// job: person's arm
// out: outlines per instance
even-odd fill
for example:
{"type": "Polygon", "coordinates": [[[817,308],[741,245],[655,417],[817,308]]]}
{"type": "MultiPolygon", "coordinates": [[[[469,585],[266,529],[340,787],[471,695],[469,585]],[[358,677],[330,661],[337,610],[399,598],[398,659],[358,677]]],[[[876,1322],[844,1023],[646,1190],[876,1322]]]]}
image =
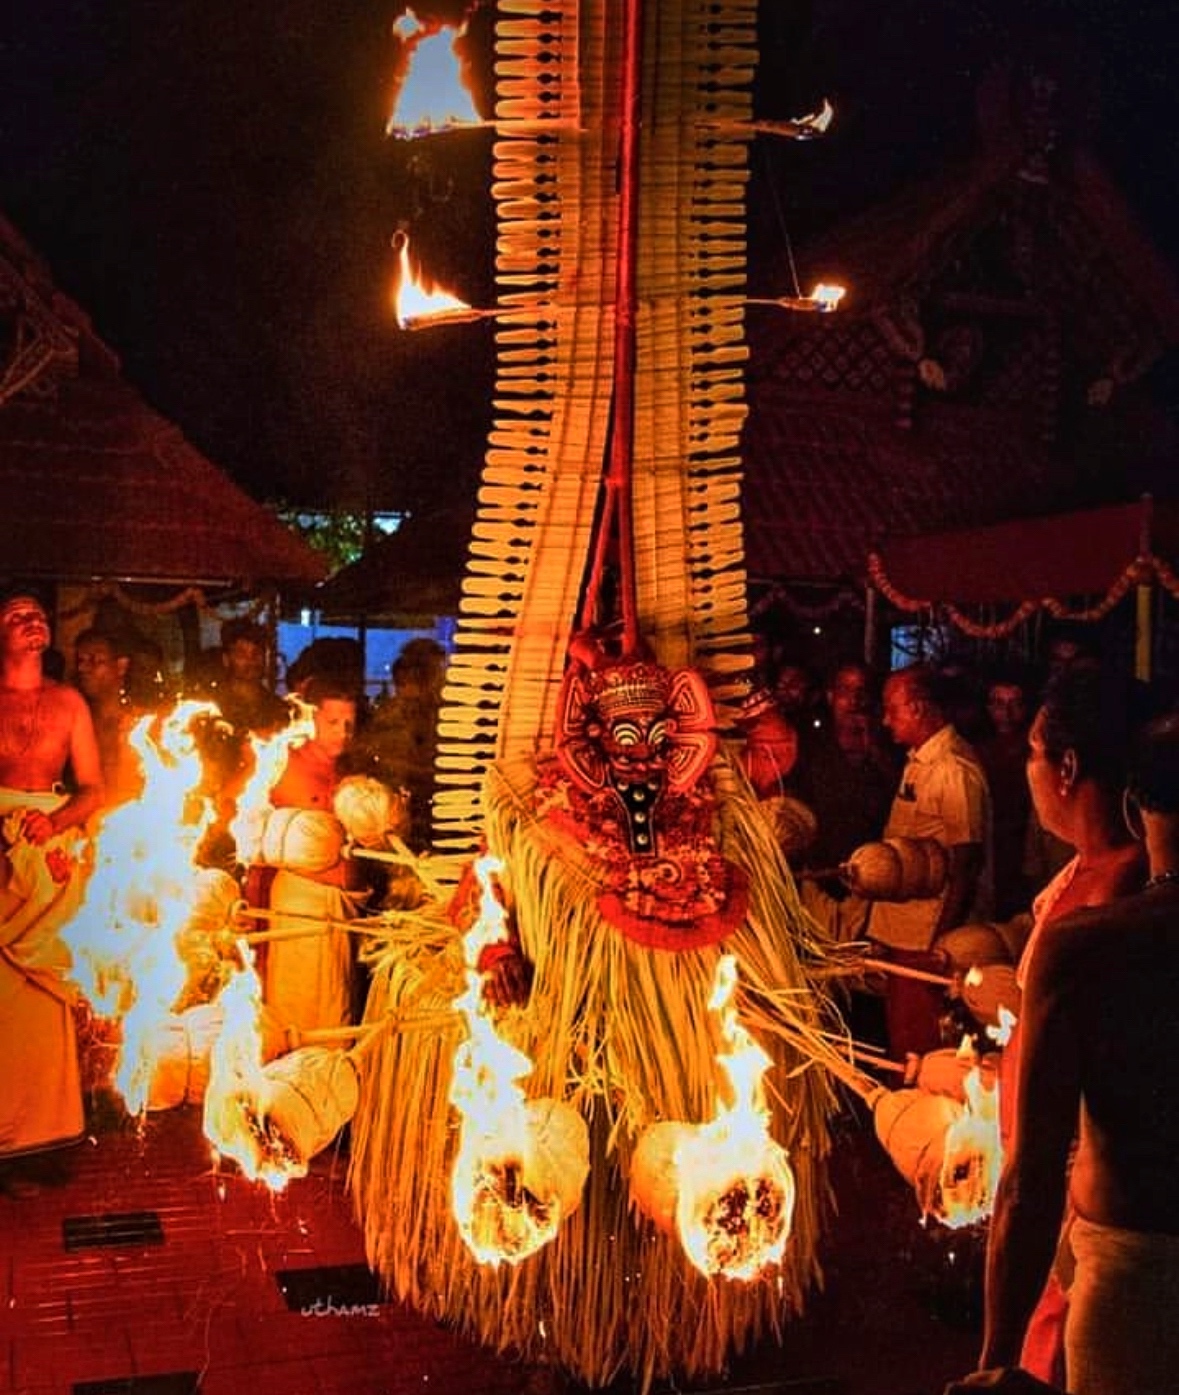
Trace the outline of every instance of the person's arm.
{"type": "Polygon", "coordinates": [[[23,828],[24,835],[31,843],[40,844],[70,827],[81,826],[103,805],[105,792],[97,741],[89,708],[82,695],[73,689],[62,685],[56,690],[63,714],[62,720],[68,724],[68,757],[76,788],[69,798],[52,812],[31,811],[27,814],[23,828]]]}
{"type": "Polygon", "coordinates": [[[944,824],[944,841],[948,856],[947,885],[934,931],[936,936],[970,920],[985,860],[985,846],[988,836],[989,812],[989,794],[981,767],[962,760],[944,762],[940,772],[941,780],[932,795],[944,824]]]}
{"type": "Polygon", "coordinates": [[[947,884],[934,932],[935,936],[966,923],[969,919],[984,861],[984,852],[981,843],[955,844],[948,848],[947,884]]]}
{"type": "Polygon", "coordinates": [[[1070,1008],[1070,977],[1075,959],[1068,943],[1069,917],[1046,929],[1033,957],[1022,1000],[1014,1137],[999,1184],[988,1240],[985,1282],[985,1323],[980,1368],[1017,1365],[1025,1329],[1051,1269],[1065,1207],[1069,1152],[1078,1126],[1081,1100],[1079,1039],[1070,1008]]]}
{"type": "Polygon", "coordinates": [[[70,747],[70,762],[76,788],[74,794],[50,816],[54,833],[59,833],[68,827],[81,826],[103,805],[105,791],[97,740],[89,708],[82,696],[71,689],[63,688],[71,706],[70,747]]]}

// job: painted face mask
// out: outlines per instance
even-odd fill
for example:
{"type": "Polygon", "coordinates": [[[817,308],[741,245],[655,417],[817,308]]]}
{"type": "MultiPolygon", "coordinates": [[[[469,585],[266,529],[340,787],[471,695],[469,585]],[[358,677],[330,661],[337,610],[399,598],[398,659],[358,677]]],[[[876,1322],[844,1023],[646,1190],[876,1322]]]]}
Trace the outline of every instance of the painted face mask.
{"type": "Polygon", "coordinates": [[[542,782],[542,815],[566,824],[587,856],[598,865],[603,885],[597,900],[604,917],[635,941],[661,948],[688,948],[715,941],[728,931],[745,910],[743,876],[720,855],[713,834],[715,802],[708,773],[716,751],[715,716],[703,677],[691,669],[671,671],[645,658],[570,665],[558,705],[555,781],[542,782]]]}

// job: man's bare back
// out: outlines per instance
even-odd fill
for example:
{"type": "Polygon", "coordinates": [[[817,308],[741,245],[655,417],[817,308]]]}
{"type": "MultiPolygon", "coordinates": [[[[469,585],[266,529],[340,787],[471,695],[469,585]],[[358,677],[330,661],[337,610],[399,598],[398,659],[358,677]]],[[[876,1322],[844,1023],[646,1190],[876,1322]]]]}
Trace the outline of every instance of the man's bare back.
{"type": "Polygon", "coordinates": [[[1029,1325],[1058,1253],[1062,1220],[1069,1215],[1068,1315],[1064,1326],[1065,1386],[1079,1393],[1176,1390],[1179,1367],[1179,1331],[1170,1319],[1179,1281],[1179,1206],[1173,1189],[1173,1161],[1179,1141],[1179,1099],[1170,1047],[1179,969],[1179,714],[1149,722],[1137,736],[1122,807],[1128,829],[1145,846],[1151,878],[1141,892],[1046,923],[1030,962],[1023,995],[1015,1128],[996,1195],[988,1240],[984,1337],[978,1373],[947,1388],[947,1395],[984,1386],[988,1369],[1017,1365],[1029,1325]],[[1070,1167],[1079,1122],[1080,1139],[1070,1167]]]}
{"type": "MultiPolygon", "coordinates": [[[[1036,1020],[1025,1022],[1026,1030],[1049,1033],[1066,1054],[1051,1056],[1060,1073],[1060,1088],[1082,1095],[1080,1140],[1070,1175],[1070,1197],[1079,1214],[1097,1223],[1134,1230],[1179,1234],[1179,1196],[1173,1184],[1174,1159],[1179,1151],[1179,1096],[1174,1089],[1175,1065],[1170,1048],[1176,1012],[1175,986],[1179,981],[1179,884],[1168,882],[1138,894],[1069,917],[1046,928],[1032,971],[1044,989],[1040,1006],[1031,998],[1036,1020]]],[[[1051,1089],[1050,1078],[1037,1082],[1040,1090],[1051,1089]]]]}

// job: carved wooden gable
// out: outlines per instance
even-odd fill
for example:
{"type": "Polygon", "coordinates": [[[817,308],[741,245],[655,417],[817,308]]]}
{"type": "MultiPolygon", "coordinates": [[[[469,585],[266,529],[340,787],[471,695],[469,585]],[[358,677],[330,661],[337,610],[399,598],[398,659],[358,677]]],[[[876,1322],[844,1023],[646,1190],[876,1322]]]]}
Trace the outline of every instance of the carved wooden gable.
{"type": "Polygon", "coordinates": [[[922,393],[1011,414],[1013,429],[1032,429],[1045,441],[1055,440],[1065,426],[1064,418],[1109,397],[1164,351],[1166,339],[1149,303],[1095,221],[1066,184],[1032,181],[1018,172],[993,189],[973,222],[956,230],[917,277],[901,289],[900,307],[889,316],[919,350],[914,365],[917,382],[914,410],[919,412],[922,393]]]}
{"type": "Polygon", "coordinates": [[[862,578],[865,558],[879,537],[990,523],[1028,511],[1103,502],[1148,489],[1165,439],[1143,389],[1124,391],[1179,340],[1179,291],[1173,271],[1137,229],[1122,197],[1052,105],[1062,90],[1029,71],[1008,77],[981,147],[967,164],[942,169],[829,232],[803,256],[808,280],[845,285],[845,303],[830,316],[750,311],[749,423],[745,438],[746,561],[753,578],[862,578]]]}

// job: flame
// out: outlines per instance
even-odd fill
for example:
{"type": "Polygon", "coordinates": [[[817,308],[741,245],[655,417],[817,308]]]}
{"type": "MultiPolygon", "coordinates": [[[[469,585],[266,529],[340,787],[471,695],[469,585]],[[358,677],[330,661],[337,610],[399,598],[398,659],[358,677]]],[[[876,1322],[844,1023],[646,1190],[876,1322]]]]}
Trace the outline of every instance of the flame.
{"type": "Polygon", "coordinates": [[[393,26],[393,33],[403,46],[404,68],[393,109],[386,128],[387,133],[400,137],[414,137],[450,127],[482,124],[469,88],[463,78],[460,45],[467,32],[466,22],[459,26],[434,22],[423,23],[410,8],[393,26]]]}
{"type": "Polygon", "coordinates": [[[810,293],[808,299],[815,303],[820,312],[830,312],[836,309],[846,293],[846,287],[836,284],[817,283],[810,293]]]}
{"type": "MultiPolygon", "coordinates": [[[[357,1086],[354,1064],[345,1053],[319,1049],[291,1055],[265,1066],[276,1045],[273,1022],[264,1011],[248,944],[238,938],[234,916],[241,894],[229,872],[198,866],[198,853],[218,811],[206,793],[198,723],[222,720],[214,704],[184,702],[165,715],[144,717],[130,735],[145,777],[139,799],[108,811],[96,837],[94,864],[79,913],[67,930],[80,987],[98,1014],[115,1020],[121,1050],[113,1081],[130,1113],[176,1104],[175,1063],[180,1060],[184,1074],[183,1098],[202,1083],[206,1048],[209,1080],[204,1087],[204,1129],[216,1152],[235,1159],[246,1176],[278,1190],[307,1171],[309,1160],[351,1114],[357,1086]],[[290,1101],[299,1096],[286,1077],[294,1074],[314,1103],[306,1117],[293,1111],[290,1101]],[[197,1004],[206,1008],[197,1024],[186,1010],[197,1004]]],[[[252,740],[253,766],[231,825],[241,855],[249,861],[250,838],[259,836],[263,807],[292,746],[314,735],[313,714],[305,704],[290,725],[267,742],[252,740]]]]}
{"type": "MultiPolygon", "coordinates": [[[[951,1229],[980,1223],[991,1214],[1003,1160],[998,1121],[998,1084],[993,1070],[986,1070],[976,1057],[974,1065],[964,1078],[965,1110],[946,1130],[936,1206],[932,1214],[951,1229]]],[[[967,1037],[959,1051],[974,1056],[967,1037]]]]}
{"type": "Polygon", "coordinates": [[[261,986],[251,965],[229,982],[218,998],[224,1009],[224,1024],[212,1046],[209,1079],[203,1107],[203,1129],[216,1154],[231,1158],[250,1181],[260,1181],[276,1192],[283,1190],[290,1180],[307,1175],[308,1163],[287,1135],[274,1124],[267,1111],[268,1083],[263,1067],[261,986]]]}
{"type": "Polygon", "coordinates": [[[466,303],[451,294],[415,277],[410,264],[408,250],[408,236],[400,232],[393,241],[398,247],[398,272],[394,297],[394,310],[398,325],[403,329],[413,329],[423,320],[438,321],[442,319],[466,320],[478,316],[481,312],[475,311],[466,303]]]}
{"type": "Polygon", "coordinates": [[[688,1132],[676,1151],[675,1163],[680,1180],[676,1209],[676,1227],[688,1258],[706,1276],[722,1275],[731,1279],[750,1280],[781,1259],[791,1228],[795,1186],[785,1149],[771,1138],[763,1077],[772,1060],[741,1025],[733,1002],[738,970],[734,956],[721,956],[709,1008],[718,1016],[724,1049],[717,1057],[730,1089],[731,1103],[718,1102],[714,1120],[688,1132]]]}
{"type": "Polygon", "coordinates": [[[114,1082],[131,1114],[145,1108],[154,1064],[157,1031],[183,990],[187,972],[175,946],[193,905],[194,856],[215,812],[201,791],[203,769],[194,731],[197,719],[217,710],[208,703],[184,702],[164,716],[141,718],[129,737],[143,768],[144,784],[140,798],[108,811],[96,839],[94,870],[87,883],[83,905],[66,933],[74,954],[75,976],[98,1016],[119,1019],[122,1042],[114,1082]]]}
{"type": "Polygon", "coordinates": [[[837,284],[817,283],[809,295],[794,295],[774,297],[751,297],[745,303],[752,305],[767,305],[796,311],[828,313],[836,310],[846,293],[846,288],[837,284]]]}
{"type": "Polygon", "coordinates": [[[287,699],[293,709],[293,717],[289,724],[268,738],[251,737],[253,764],[251,771],[236,801],[236,808],[229,825],[229,831],[235,842],[240,860],[246,864],[254,859],[264,821],[271,808],[269,800],[270,791],[282,776],[291,749],[312,739],[315,735],[314,708],[294,695],[287,699]]]}
{"type": "Polygon", "coordinates": [[[997,1010],[999,1021],[997,1026],[987,1028],[985,1033],[1000,1047],[1006,1046],[1010,1039],[1017,1021],[1016,1015],[1004,1005],[1000,1004],[997,1010]]]}
{"type": "MultiPolygon", "coordinates": [[[[286,1157],[278,1139],[253,1138],[254,1153],[240,1140],[265,1129],[265,1108],[248,1103],[263,1098],[260,993],[247,945],[237,940],[230,922],[238,891],[228,874],[197,867],[198,850],[218,811],[203,789],[205,774],[198,736],[199,722],[221,720],[212,703],[180,702],[167,714],[142,718],[129,736],[144,771],[140,799],[118,806],[107,813],[96,838],[95,863],[81,911],[69,929],[78,982],[97,1014],[117,1020],[121,1045],[113,1082],[130,1114],[157,1106],[162,1055],[177,1038],[180,1006],[215,995],[217,1030],[210,1043],[210,1079],[206,1094],[206,1128],[215,1147],[240,1161],[245,1173],[278,1188],[306,1161],[286,1157]],[[193,984],[190,956],[197,945],[204,956],[201,985],[193,984]],[[229,887],[228,895],[208,879],[219,878],[229,887]],[[201,896],[214,892],[201,917],[201,896]]],[[[314,728],[308,711],[269,742],[253,742],[254,766],[232,825],[237,838],[246,839],[251,819],[280,772],[291,745],[310,736],[314,728]]]]}
{"type": "MultiPolygon", "coordinates": [[[[247,944],[238,947],[244,969],[223,988],[218,1001],[224,1008],[224,1023],[212,1047],[209,1079],[204,1102],[204,1131],[216,1153],[233,1160],[249,1180],[262,1182],[273,1191],[282,1191],[292,1179],[307,1175],[310,1158],[306,1148],[284,1125],[275,1112],[276,1084],[265,1068],[264,1024],[266,1020],[261,988],[247,944]]],[[[315,737],[314,708],[292,696],[294,714],[289,724],[267,739],[252,738],[253,767],[238,798],[229,827],[242,861],[251,861],[258,847],[267,816],[271,811],[270,792],[283,773],[290,751],[315,737]]]]}
{"type": "Polygon", "coordinates": [[[506,914],[494,891],[493,877],[503,866],[494,856],[478,859],[474,868],[482,892],[479,914],[463,941],[466,988],[453,1005],[464,1016],[469,1033],[455,1054],[450,1099],[462,1116],[460,1144],[452,1176],[452,1208],[465,1243],[479,1263],[518,1263],[555,1237],[561,1218],[561,1207],[554,1197],[537,1195],[528,1185],[529,1107],[518,1082],[532,1071],[532,1060],[500,1037],[485,1009],[481,975],[474,967],[483,948],[506,937],[506,914]]]}
{"type": "Polygon", "coordinates": [[[815,134],[823,134],[828,130],[834,117],[834,109],[829,99],[824,98],[819,111],[797,119],[796,124],[801,128],[811,129],[815,134]]]}

